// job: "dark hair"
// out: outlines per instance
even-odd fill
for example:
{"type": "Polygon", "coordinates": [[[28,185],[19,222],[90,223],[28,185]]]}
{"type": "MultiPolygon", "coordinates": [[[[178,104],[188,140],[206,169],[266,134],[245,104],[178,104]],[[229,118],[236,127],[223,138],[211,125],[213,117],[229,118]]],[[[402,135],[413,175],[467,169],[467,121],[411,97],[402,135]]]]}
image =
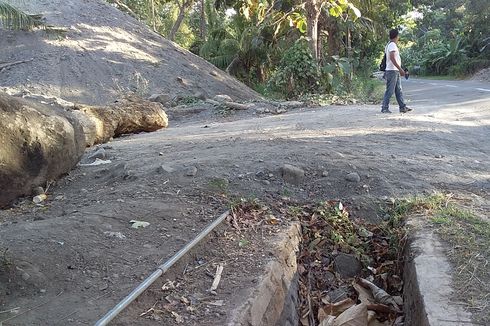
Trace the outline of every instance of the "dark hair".
{"type": "Polygon", "coordinates": [[[390,30],[389,34],[390,40],[395,38],[397,37],[399,33],[397,29],[394,29],[390,30]]]}

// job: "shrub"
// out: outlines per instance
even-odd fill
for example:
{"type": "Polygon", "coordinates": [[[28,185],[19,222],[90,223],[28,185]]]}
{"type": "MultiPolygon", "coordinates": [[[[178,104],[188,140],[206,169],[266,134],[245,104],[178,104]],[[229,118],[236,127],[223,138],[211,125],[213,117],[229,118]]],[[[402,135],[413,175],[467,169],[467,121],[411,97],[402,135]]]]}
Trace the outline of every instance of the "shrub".
{"type": "Polygon", "coordinates": [[[305,38],[300,38],[295,42],[293,46],[284,52],[277,69],[272,75],[268,82],[267,89],[271,92],[281,92],[288,98],[296,97],[304,94],[317,92],[320,84],[320,74],[318,65],[312,54],[307,41],[305,38]]]}

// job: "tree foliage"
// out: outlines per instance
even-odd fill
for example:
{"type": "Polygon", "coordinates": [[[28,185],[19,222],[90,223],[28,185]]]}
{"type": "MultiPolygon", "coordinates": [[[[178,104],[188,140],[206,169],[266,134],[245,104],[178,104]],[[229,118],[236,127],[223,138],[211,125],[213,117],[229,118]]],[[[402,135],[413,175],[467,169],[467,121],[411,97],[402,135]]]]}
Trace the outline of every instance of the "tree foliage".
{"type": "Polygon", "coordinates": [[[427,73],[440,74],[454,73],[464,74],[489,65],[490,40],[488,19],[490,2],[486,0],[405,0],[398,1],[378,0],[168,0],[107,0],[117,4],[122,9],[131,12],[158,32],[192,51],[251,86],[267,84],[269,89],[280,89],[288,97],[297,96],[305,92],[334,92],[339,84],[349,89],[352,79],[371,74],[378,65],[388,38],[388,29],[397,28],[401,31],[403,63],[410,68],[419,67],[427,73]],[[303,47],[308,44],[309,52],[303,47]]]}
{"type": "Polygon", "coordinates": [[[407,45],[403,51],[407,63],[411,66],[420,66],[423,71],[429,74],[448,74],[465,75],[490,65],[490,26],[488,22],[490,15],[490,2],[483,0],[450,0],[448,1],[417,1],[416,11],[418,15],[413,19],[406,33],[407,45]]]}
{"type": "Polygon", "coordinates": [[[0,28],[12,30],[29,30],[39,26],[43,26],[42,17],[39,15],[32,15],[25,13],[6,1],[0,1],[0,28]]]}

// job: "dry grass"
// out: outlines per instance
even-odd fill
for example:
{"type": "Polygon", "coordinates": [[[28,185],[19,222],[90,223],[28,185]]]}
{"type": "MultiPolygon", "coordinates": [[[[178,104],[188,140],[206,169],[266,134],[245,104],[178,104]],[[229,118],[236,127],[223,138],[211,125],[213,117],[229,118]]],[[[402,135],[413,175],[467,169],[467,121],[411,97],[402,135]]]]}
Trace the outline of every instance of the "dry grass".
{"type": "Polygon", "coordinates": [[[432,195],[423,197],[414,197],[409,199],[399,200],[393,203],[392,212],[398,219],[408,214],[420,213],[428,218],[429,224],[448,246],[447,256],[455,268],[452,277],[456,296],[455,301],[464,304],[467,310],[471,312],[475,323],[483,325],[490,325],[490,316],[487,312],[490,308],[490,224],[469,210],[464,208],[451,194],[436,193],[432,195]]]}

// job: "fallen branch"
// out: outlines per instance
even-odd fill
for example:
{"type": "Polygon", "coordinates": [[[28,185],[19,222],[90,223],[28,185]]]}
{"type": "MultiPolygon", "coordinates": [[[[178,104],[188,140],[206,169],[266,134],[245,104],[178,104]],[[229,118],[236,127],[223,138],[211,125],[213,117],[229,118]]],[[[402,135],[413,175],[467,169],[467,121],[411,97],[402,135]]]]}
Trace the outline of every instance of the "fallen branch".
{"type": "Polygon", "coordinates": [[[231,109],[238,110],[245,110],[250,109],[250,105],[246,104],[244,104],[233,102],[232,102],[227,101],[222,103],[227,107],[231,109]]]}
{"type": "Polygon", "coordinates": [[[4,69],[5,68],[15,65],[24,63],[28,62],[33,61],[33,58],[30,58],[32,59],[18,61],[7,63],[0,64],[0,71],[4,69]]]}
{"type": "Polygon", "coordinates": [[[224,268],[223,265],[218,265],[214,279],[212,285],[210,289],[211,292],[216,290],[220,282],[221,277],[223,269],[224,268]]]}

